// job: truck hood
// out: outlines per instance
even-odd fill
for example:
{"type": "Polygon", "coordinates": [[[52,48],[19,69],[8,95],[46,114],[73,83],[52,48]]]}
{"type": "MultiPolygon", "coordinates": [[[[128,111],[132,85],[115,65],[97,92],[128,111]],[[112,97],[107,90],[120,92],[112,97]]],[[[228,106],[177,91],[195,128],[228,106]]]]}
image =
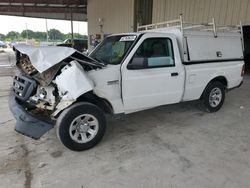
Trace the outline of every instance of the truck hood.
{"type": "Polygon", "coordinates": [[[87,56],[72,48],[67,47],[55,46],[44,46],[40,47],[25,45],[15,45],[14,50],[19,52],[28,56],[31,63],[37,70],[38,72],[42,73],[57,64],[68,58],[71,60],[75,60],[79,62],[81,64],[92,66],[97,68],[101,68],[105,66],[104,64],[98,62],[87,56]]]}

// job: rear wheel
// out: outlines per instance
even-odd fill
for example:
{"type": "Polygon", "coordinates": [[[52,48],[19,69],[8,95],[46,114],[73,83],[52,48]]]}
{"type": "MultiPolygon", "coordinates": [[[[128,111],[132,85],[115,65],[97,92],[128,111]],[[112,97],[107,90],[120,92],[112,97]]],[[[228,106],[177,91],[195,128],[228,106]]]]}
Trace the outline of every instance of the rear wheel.
{"type": "Polygon", "coordinates": [[[62,144],[71,150],[77,151],[81,151],[89,149],[93,147],[100,142],[105,132],[106,126],[106,119],[104,114],[101,109],[94,105],[90,103],[79,103],[73,105],[69,108],[63,111],[59,117],[56,124],[57,128],[57,135],[62,144]]]}
{"type": "Polygon", "coordinates": [[[202,97],[201,102],[204,109],[208,112],[214,112],[219,111],[222,106],[224,102],[225,96],[225,86],[220,82],[216,81],[216,82],[211,83],[206,89],[202,97]]]}

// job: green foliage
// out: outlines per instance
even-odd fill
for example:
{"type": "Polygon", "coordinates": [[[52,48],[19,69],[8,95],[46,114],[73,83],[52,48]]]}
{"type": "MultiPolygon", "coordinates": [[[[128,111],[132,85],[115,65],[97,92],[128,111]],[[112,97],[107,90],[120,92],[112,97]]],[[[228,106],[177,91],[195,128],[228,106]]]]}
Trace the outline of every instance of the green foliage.
{"type": "MultiPolygon", "coordinates": [[[[82,35],[78,33],[74,33],[74,38],[77,39],[87,39],[89,38],[85,35],[82,35]]],[[[72,33],[68,33],[66,34],[65,35],[65,39],[70,39],[72,37],[71,34],[72,33]]]]}
{"type": "MultiPolygon", "coordinates": [[[[22,41],[27,39],[28,36],[28,39],[34,39],[37,41],[46,41],[47,39],[47,33],[45,32],[37,32],[30,30],[24,30],[20,33],[19,33],[15,31],[10,31],[7,35],[1,34],[0,35],[0,40],[5,41],[22,41]]],[[[61,42],[67,39],[70,39],[71,37],[71,33],[66,34],[62,33],[58,30],[54,29],[52,29],[48,31],[49,39],[49,41],[56,42],[61,42]]],[[[82,35],[78,33],[74,33],[74,38],[79,39],[85,39],[89,38],[85,35],[82,35]]]]}
{"type": "Polygon", "coordinates": [[[47,39],[47,33],[45,32],[34,32],[34,34],[33,38],[40,41],[46,41],[47,39]]]}
{"type": "Polygon", "coordinates": [[[49,38],[51,41],[60,41],[64,40],[64,34],[62,33],[58,30],[54,29],[50,29],[48,32],[49,38]]]}
{"type": "Polygon", "coordinates": [[[5,35],[0,33],[0,41],[4,41],[6,37],[5,35]]]}
{"type": "Polygon", "coordinates": [[[23,30],[21,33],[21,37],[24,38],[33,39],[35,35],[35,32],[31,30],[23,30]]]}
{"type": "Polygon", "coordinates": [[[20,37],[20,33],[19,33],[15,31],[12,31],[8,32],[5,38],[6,39],[4,40],[9,39],[12,41],[16,40],[20,37]]]}

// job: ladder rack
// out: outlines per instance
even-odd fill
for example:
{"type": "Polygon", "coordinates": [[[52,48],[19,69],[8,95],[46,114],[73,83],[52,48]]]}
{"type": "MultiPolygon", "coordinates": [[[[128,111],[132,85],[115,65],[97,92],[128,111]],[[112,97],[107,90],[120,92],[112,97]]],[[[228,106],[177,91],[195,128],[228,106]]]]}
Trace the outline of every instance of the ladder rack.
{"type": "Polygon", "coordinates": [[[137,28],[137,31],[145,31],[162,28],[179,28],[183,34],[185,30],[194,30],[207,31],[211,31],[213,32],[215,37],[217,37],[217,33],[218,31],[225,32],[225,31],[230,32],[238,32],[242,34],[243,34],[242,26],[241,21],[239,25],[217,25],[214,18],[213,18],[211,23],[206,23],[196,24],[188,22],[185,22],[184,23],[182,14],[181,14],[179,19],[163,22],[161,22],[153,24],[139,26],[138,24],[137,28]]]}

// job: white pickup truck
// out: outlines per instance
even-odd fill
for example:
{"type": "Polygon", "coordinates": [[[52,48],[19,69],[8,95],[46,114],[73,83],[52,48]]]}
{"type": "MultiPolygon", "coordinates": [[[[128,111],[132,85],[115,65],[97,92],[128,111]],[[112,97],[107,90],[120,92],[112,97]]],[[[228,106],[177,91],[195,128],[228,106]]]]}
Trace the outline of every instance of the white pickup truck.
{"type": "Polygon", "coordinates": [[[225,97],[225,91],[238,87],[242,84],[244,71],[243,51],[241,38],[241,34],[236,32],[215,32],[190,30],[185,32],[181,29],[169,28],[164,28],[148,31],[133,33],[112,35],[108,37],[87,57],[71,48],[63,47],[41,47],[15,46],[17,61],[18,72],[14,78],[13,93],[10,99],[10,108],[17,120],[15,130],[27,136],[38,139],[55,126],[57,130],[57,134],[63,145],[72,150],[77,151],[85,150],[94,146],[100,141],[104,134],[106,126],[106,114],[127,114],[164,105],[199,99],[207,112],[216,112],[222,107],[225,97]]]}

